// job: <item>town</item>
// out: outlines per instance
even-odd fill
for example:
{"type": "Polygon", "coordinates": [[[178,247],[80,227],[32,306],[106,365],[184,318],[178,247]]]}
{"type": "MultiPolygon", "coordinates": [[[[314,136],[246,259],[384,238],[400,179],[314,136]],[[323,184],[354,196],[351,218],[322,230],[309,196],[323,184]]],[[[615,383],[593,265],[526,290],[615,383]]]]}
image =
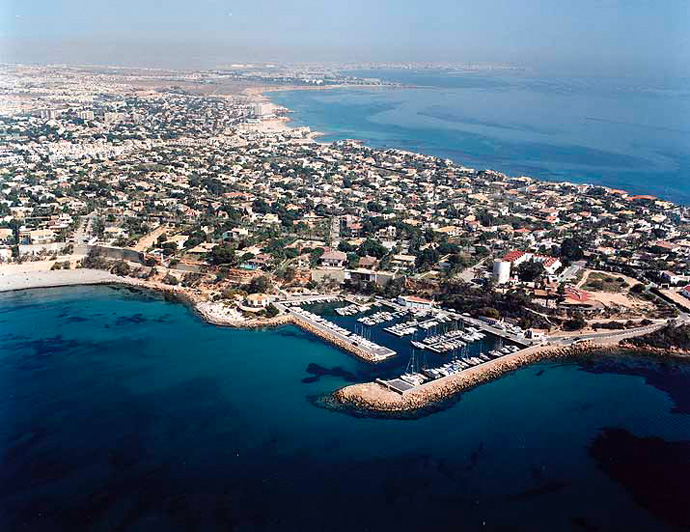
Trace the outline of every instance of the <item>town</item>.
{"type": "MultiPolygon", "coordinates": [[[[273,105],[266,96],[272,90],[381,82],[309,71],[269,70],[189,72],[53,67],[3,66],[0,126],[0,280],[58,278],[68,272],[98,271],[139,285],[179,293],[214,323],[241,326],[265,326],[297,319],[292,304],[336,297],[355,307],[380,299],[413,308],[436,308],[517,333],[528,345],[547,342],[561,345],[660,326],[690,310],[689,209],[665,200],[592,185],[542,181],[464,166],[449,160],[392,149],[372,149],[353,139],[323,144],[309,127],[289,127],[289,110],[273,105]]],[[[390,349],[372,344],[383,359],[391,355],[390,349]]],[[[368,358],[361,344],[348,350],[368,358]]],[[[392,332],[406,334],[404,325],[392,332]]]]}

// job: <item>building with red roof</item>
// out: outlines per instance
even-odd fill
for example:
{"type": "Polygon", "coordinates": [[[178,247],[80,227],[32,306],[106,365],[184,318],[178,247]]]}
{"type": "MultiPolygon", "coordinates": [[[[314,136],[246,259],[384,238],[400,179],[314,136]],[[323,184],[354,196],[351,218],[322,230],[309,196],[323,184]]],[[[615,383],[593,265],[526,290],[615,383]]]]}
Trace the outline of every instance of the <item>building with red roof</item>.
{"type": "Polygon", "coordinates": [[[530,259],[533,254],[523,251],[514,250],[507,253],[504,256],[502,260],[505,262],[510,262],[514,268],[530,259]]]}

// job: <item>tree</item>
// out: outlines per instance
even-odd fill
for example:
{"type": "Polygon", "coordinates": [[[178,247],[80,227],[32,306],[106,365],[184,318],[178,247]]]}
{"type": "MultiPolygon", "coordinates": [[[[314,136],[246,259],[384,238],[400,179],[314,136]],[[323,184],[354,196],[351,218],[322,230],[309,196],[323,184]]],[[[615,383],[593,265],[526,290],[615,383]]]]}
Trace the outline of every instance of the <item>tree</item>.
{"type": "Polygon", "coordinates": [[[319,247],[309,252],[310,258],[310,264],[313,268],[318,262],[318,261],[325,251],[323,247],[319,247]]]}
{"type": "Polygon", "coordinates": [[[282,274],[282,278],[287,282],[292,282],[295,278],[296,274],[296,270],[294,267],[290,266],[286,268],[285,269],[282,274]]]}
{"type": "Polygon", "coordinates": [[[518,277],[524,282],[532,282],[542,276],[545,272],[543,265],[541,263],[534,261],[529,261],[522,264],[518,267],[518,277]]]}
{"type": "Polygon", "coordinates": [[[177,250],[179,248],[175,242],[167,242],[167,241],[162,244],[162,252],[165,257],[173,255],[177,250]]]}
{"type": "Polygon", "coordinates": [[[247,293],[264,293],[268,290],[270,286],[270,282],[267,276],[259,276],[253,278],[250,282],[247,289],[247,293]]]}
{"type": "Polygon", "coordinates": [[[584,252],[580,243],[577,239],[570,237],[564,239],[561,245],[560,252],[561,257],[570,262],[581,260],[584,258],[584,252]]]}
{"type": "Polygon", "coordinates": [[[372,256],[378,259],[382,258],[383,256],[387,254],[387,250],[380,242],[370,239],[366,239],[357,250],[357,254],[361,257],[366,256],[372,256]]]}
{"type": "Polygon", "coordinates": [[[581,313],[576,313],[571,320],[565,322],[563,325],[564,330],[570,331],[574,331],[583,329],[587,324],[586,320],[584,318],[581,313]]]}
{"type": "Polygon", "coordinates": [[[205,241],[207,235],[203,231],[198,230],[191,232],[184,244],[185,249],[190,249],[205,241]]]}
{"type": "Polygon", "coordinates": [[[127,262],[121,260],[115,263],[112,267],[111,272],[116,275],[121,276],[128,276],[130,272],[130,268],[127,262]]]}
{"type": "Polygon", "coordinates": [[[214,247],[211,251],[210,256],[210,260],[212,264],[218,265],[225,264],[234,265],[237,263],[237,259],[234,248],[226,244],[221,244],[214,247]]]}
{"type": "Polygon", "coordinates": [[[485,307],[479,311],[479,314],[488,318],[499,320],[501,316],[499,311],[494,308],[489,307],[485,307]]]}
{"type": "Polygon", "coordinates": [[[641,283],[637,283],[630,288],[630,292],[637,294],[642,294],[645,290],[645,285],[641,283]]]}
{"type": "Polygon", "coordinates": [[[277,307],[272,303],[271,303],[265,308],[265,313],[268,318],[272,318],[278,315],[279,311],[277,307]]]}
{"type": "Polygon", "coordinates": [[[557,289],[558,298],[557,300],[559,304],[564,302],[566,298],[566,292],[565,285],[564,283],[560,283],[557,289]]]}
{"type": "Polygon", "coordinates": [[[174,286],[179,284],[179,280],[174,276],[169,273],[167,273],[165,277],[164,277],[162,281],[167,284],[172,285],[174,286]]]}

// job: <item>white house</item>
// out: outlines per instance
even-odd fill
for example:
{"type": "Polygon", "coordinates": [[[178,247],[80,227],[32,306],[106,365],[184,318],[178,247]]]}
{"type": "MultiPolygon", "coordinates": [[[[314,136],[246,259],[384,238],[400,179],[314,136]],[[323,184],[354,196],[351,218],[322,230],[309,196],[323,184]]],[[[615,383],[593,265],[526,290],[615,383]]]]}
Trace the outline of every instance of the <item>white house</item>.
{"type": "Polygon", "coordinates": [[[330,267],[342,267],[347,260],[347,254],[343,252],[336,250],[331,250],[333,251],[328,251],[323,254],[320,259],[323,266],[330,267]]]}
{"type": "Polygon", "coordinates": [[[434,303],[432,300],[429,300],[415,296],[409,295],[411,296],[398,296],[397,302],[402,305],[409,308],[414,308],[429,309],[433,307],[434,303]]]}
{"type": "Polygon", "coordinates": [[[270,302],[270,296],[266,294],[260,293],[252,294],[247,295],[246,300],[248,306],[256,308],[264,308],[268,306],[270,302]]]}

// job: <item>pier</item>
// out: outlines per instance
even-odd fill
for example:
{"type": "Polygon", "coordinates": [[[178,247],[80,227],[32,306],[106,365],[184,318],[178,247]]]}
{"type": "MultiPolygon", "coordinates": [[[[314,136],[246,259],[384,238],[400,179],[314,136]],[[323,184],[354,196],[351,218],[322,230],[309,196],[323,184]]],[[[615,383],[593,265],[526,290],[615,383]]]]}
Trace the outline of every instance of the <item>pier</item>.
{"type": "Polygon", "coordinates": [[[290,314],[295,324],[313,334],[368,362],[380,362],[396,355],[396,351],[369,341],[351,332],[341,328],[325,319],[315,315],[298,307],[288,307],[281,303],[277,303],[279,309],[290,314]]]}
{"type": "Polygon", "coordinates": [[[527,339],[518,335],[497,327],[495,327],[481,320],[469,317],[469,316],[455,314],[458,318],[460,320],[467,324],[471,325],[491,334],[495,336],[503,338],[518,345],[523,348],[526,348],[533,345],[533,343],[527,339]]]}

